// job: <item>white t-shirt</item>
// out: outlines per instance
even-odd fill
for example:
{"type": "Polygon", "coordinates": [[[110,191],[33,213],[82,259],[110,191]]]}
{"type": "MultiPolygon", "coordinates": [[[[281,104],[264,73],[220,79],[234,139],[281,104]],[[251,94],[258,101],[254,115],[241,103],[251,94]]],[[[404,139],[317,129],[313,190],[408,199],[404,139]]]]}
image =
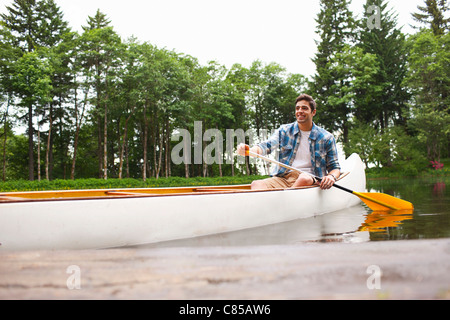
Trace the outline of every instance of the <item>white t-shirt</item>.
{"type": "Polygon", "coordinates": [[[299,169],[304,172],[312,174],[314,174],[311,162],[311,157],[309,137],[310,137],[311,131],[305,132],[306,131],[301,131],[301,140],[292,166],[295,168],[299,169]]]}

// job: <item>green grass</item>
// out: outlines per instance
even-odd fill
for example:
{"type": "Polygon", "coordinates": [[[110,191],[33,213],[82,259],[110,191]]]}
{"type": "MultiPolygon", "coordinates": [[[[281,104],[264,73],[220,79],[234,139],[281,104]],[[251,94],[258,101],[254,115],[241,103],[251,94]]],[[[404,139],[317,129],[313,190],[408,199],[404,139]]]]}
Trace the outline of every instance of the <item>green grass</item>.
{"type": "Polygon", "coordinates": [[[408,177],[429,177],[450,176],[450,158],[447,158],[440,161],[445,165],[442,169],[438,170],[434,169],[429,163],[429,167],[422,168],[422,170],[419,170],[410,166],[408,167],[398,167],[390,168],[386,167],[382,168],[372,168],[366,169],[366,175],[367,179],[395,178],[408,177]]]}
{"type": "MultiPolygon", "coordinates": [[[[49,181],[45,180],[39,181],[33,181],[23,180],[0,182],[0,192],[36,191],[55,190],[71,190],[94,189],[136,188],[184,187],[197,186],[237,185],[246,184],[250,184],[253,180],[257,180],[267,178],[267,176],[237,176],[233,177],[206,177],[208,178],[196,177],[187,179],[181,177],[159,178],[161,179],[150,178],[145,181],[141,179],[110,179],[106,180],[100,179],[55,180],[49,181]]],[[[416,176],[446,176],[450,175],[450,159],[445,159],[441,161],[444,165],[443,170],[436,170],[431,167],[427,168],[420,172],[413,172],[396,168],[373,168],[365,170],[367,179],[394,178],[416,176]]]]}
{"type": "Polygon", "coordinates": [[[0,192],[36,191],[55,190],[72,190],[95,189],[135,188],[150,188],[173,187],[207,186],[228,185],[234,185],[249,184],[254,180],[266,178],[265,176],[238,176],[234,177],[228,177],[206,178],[197,177],[188,179],[179,177],[161,178],[159,179],[151,178],[146,181],[139,179],[110,179],[106,180],[100,179],[57,180],[47,181],[48,180],[36,181],[30,181],[24,180],[0,182],[0,192]]]}

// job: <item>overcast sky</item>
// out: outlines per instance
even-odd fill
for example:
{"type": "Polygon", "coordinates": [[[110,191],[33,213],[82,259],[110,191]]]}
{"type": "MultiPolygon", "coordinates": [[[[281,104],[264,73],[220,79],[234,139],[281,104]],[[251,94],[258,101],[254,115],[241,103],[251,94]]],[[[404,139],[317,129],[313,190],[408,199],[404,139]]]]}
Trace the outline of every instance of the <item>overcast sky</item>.
{"type": "MultiPolygon", "coordinates": [[[[72,29],[80,31],[82,25],[86,25],[87,17],[95,15],[98,8],[109,17],[115,30],[125,39],[133,35],[141,42],[147,41],[159,47],[191,55],[199,59],[200,63],[205,64],[210,60],[215,60],[229,68],[233,63],[240,63],[247,68],[253,61],[258,59],[266,63],[276,62],[287,68],[288,72],[311,76],[315,71],[315,67],[311,60],[316,52],[316,24],[315,19],[320,10],[319,1],[310,0],[156,0],[55,0],[62,10],[72,29]]],[[[404,32],[413,33],[409,25],[413,23],[411,12],[417,12],[417,5],[423,5],[425,0],[390,0],[388,6],[398,13],[398,22],[404,32]]],[[[353,0],[350,6],[355,15],[361,15],[365,0],[353,0]]],[[[0,0],[0,12],[5,12],[5,5],[10,5],[13,0],[0,0]]]]}

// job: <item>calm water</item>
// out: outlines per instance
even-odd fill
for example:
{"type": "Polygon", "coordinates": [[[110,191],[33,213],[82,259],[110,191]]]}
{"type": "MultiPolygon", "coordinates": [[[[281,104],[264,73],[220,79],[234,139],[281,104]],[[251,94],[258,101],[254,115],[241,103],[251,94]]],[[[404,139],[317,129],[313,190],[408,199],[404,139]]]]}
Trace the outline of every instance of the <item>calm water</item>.
{"type": "Polygon", "coordinates": [[[292,244],[310,242],[340,242],[353,243],[375,241],[450,238],[450,177],[439,177],[441,178],[396,179],[368,181],[367,192],[382,192],[412,202],[415,208],[413,212],[399,212],[379,213],[373,212],[364,205],[357,206],[310,219],[304,219],[263,227],[217,235],[185,240],[167,242],[148,246],[146,247],[175,247],[198,246],[240,246],[292,244]]]}
{"type": "Polygon", "coordinates": [[[415,208],[414,212],[411,217],[400,222],[398,226],[385,228],[379,232],[371,233],[371,240],[389,240],[422,239],[450,238],[450,177],[441,177],[443,178],[413,179],[399,179],[368,181],[368,187],[369,191],[381,192],[393,195],[409,201],[413,203],[415,208]]]}

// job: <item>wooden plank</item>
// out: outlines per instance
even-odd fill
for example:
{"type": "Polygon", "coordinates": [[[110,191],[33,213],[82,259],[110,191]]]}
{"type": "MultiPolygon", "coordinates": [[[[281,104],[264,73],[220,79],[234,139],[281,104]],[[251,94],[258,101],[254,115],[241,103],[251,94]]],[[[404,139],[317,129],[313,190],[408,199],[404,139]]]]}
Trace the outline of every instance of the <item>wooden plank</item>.
{"type": "MultiPolygon", "coordinates": [[[[107,195],[116,196],[122,196],[120,195],[127,196],[141,196],[152,195],[149,193],[140,193],[132,192],[114,191],[107,191],[106,193],[107,195]]],[[[157,195],[159,194],[154,194],[157,195]]]]}
{"type": "Polygon", "coordinates": [[[176,188],[154,189],[123,189],[115,190],[111,189],[95,190],[56,191],[56,192],[47,191],[31,192],[21,192],[0,194],[0,203],[10,203],[31,202],[46,201],[44,202],[59,201],[97,200],[106,199],[115,199],[153,197],[178,196],[216,194],[222,194],[238,192],[244,192],[244,189],[229,189],[207,188],[203,187],[201,188],[176,188]]]}

